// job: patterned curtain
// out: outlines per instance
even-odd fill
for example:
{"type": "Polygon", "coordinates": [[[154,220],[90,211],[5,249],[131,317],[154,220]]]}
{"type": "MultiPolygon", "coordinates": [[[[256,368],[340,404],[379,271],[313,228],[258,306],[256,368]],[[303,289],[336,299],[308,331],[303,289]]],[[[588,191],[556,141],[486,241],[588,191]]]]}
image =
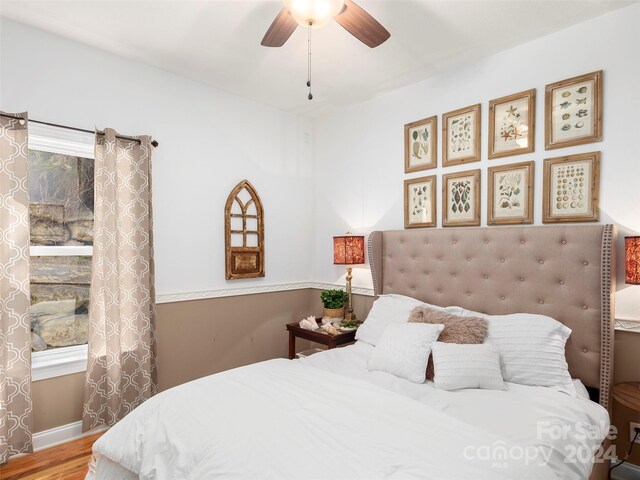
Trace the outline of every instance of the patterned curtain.
{"type": "Polygon", "coordinates": [[[151,194],[151,138],[146,136],[136,137],[139,141],[122,138],[112,129],[106,129],[104,134],[96,134],[95,155],[95,189],[93,265],[91,283],[88,368],[86,374],[85,399],[82,428],[86,431],[99,426],[111,426],[156,392],[156,336],[151,194]]]}
{"type": "Polygon", "coordinates": [[[31,349],[29,271],[29,235],[28,164],[28,136],[27,113],[0,117],[0,463],[6,462],[11,455],[32,451],[31,358],[31,349]]]}

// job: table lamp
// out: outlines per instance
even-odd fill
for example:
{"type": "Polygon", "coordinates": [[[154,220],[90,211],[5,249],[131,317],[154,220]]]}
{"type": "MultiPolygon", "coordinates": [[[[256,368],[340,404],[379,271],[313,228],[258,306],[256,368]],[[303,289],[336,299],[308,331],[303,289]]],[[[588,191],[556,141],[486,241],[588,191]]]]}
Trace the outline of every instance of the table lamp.
{"type": "Polygon", "coordinates": [[[348,233],[344,236],[337,236],[333,237],[334,265],[346,265],[347,274],[346,279],[346,290],[348,297],[348,304],[345,315],[345,320],[355,320],[357,316],[353,313],[352,302],[351,284],[352,276],[352,264],[365,264],[364,240],[364,236],[358,236],[348,233]]]}
{"type": "Polygon", "coordinates": [[[640,285],[640,236],[632,236],[628,237],[625,237],[625,283],[632,285],[640,285]]]}
{"type": "Polygon", "coordinates": [[[625,284],[640,285],[640,236],[632,236],[628,237],[625,237],[625,284]]]}

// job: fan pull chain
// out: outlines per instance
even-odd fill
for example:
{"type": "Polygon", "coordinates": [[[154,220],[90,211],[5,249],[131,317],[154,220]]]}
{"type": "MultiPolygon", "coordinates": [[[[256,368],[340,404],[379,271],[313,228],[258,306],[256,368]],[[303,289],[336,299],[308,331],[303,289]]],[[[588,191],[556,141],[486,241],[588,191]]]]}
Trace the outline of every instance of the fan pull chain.
{"type": "Polygon", "coordinates": [[[309,89],[308,100],[312,100],[313,96],[311,90],[311,33],[312,27],[311,29],[313,22],[311,21],[309,22],[308,33],[308,74],[307,87],[309,87],[309,89]]]}

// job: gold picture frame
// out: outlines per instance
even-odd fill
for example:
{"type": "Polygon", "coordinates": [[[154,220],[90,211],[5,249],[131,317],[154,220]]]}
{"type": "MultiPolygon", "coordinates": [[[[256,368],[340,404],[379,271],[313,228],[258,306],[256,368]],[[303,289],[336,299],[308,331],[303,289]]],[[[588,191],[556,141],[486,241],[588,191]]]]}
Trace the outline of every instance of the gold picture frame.
{"type": "Polygon", "coordinates": [[[489,131],[488,158],[492,159],[535,152],[535,112],[536,88],[521,92],[489,101],[489,131]]]}
{"type": "Polygon", "coordinates": [[[487,225],[533,224],[534,192],[534,161],[529,161],[488,168],[488,180],[487,225]]]}
{"type": "Polygon", "coordinates": [[[436,195],[437,179],[436,175],[432,175],[413,179],[404,180],[404,228],[435,227],[437,223],[436,212],[436,195]]]}
{"type": "Polygon", "coordinates": [[[405,153],[405,173],[421,171],[437,168],[437,139],[438,135],[437,124],[437,116],[432,116],[404,125],[404,131],[405,153]]]}
{"type": "Polygon", "coordinates": [[[480,188],[481,190],[480,179],[481,173],[480,169],[466,171],[442,175],[442,204],[443,227],[460,226],[480,226],[480,188]]]}
{"type": "Polygon", "coordinates": [[[442,149],[443,167],[469,163],[480,161],[481,133],[481,104],[476,104],[471,106],[456,110],[443,114],[442,123],[443,144],[442,149]]]}
{"type": "Polygon", "coordinates": [[[543,207],[543,223],[586,222],[598,222],[599,215],[600,151],[545,159],[544,164],[543,207]]]}
{"type": "Polygon", "coordinates": [[[545,149],[548,150],[602,141],[603,72],[603,70],[578,76],[547,85],[545,91],[545,149]]]}

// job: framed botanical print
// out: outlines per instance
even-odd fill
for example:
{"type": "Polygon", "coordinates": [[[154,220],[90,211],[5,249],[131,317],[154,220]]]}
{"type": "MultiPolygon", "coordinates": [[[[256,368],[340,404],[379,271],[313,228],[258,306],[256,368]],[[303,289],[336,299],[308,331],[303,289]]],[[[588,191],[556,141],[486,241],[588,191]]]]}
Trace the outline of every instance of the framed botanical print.
{"type": "Polygon", "coordinates": [[[534,161],[525,162],[493,167],[488,167],[488,200],[487,225],[533,224],[534,173],[534,161]]]}
{"type": "Polygon", "coordinates": [[[480,160],[480,150],[481,108],[480,103],[472,106],[445,113],[442,120],[443,124],[443,167],[478,161],[480,160]]]}
{"type": "Polygon", "coordinates": [[[404,126],[405,146],[405,173],[408,173],[436,168],[437,166],[437,116],[433,116],[407,124],[404,126]]]}
{"type": "Polygon", "coordinates": [[[404,182],[404,220],[405,228],[428,227],[432,227],[436,226],[436,175],[406,180],[404,182]]]}
{"type": "Polygon", "coordinates": [[[599,185],[600,151],[546,159],[544,163],[543,208],[543,223],[576,222],[594,222],[599,220],[599,185]]]}
{"type": "Polygon", "coordinates": [[[456,226],[480,226],[480,169],[475,170],[443,175],[442,195],[443,209],[443,227],[456,226]]]}
{"type": "Polygon", "coordinates": [[[533,89],[493,100],[489,104],[489,148],[488,155],[489,159],[534,152],[535,146],[535,106],[536,90],[533,89]]]}
{"type": "Polygon", "coordinates": [[[545,150],[602,141],[603,70],[595,72],[575,77],[551,84],[546,86],[545,99],[545,150]]]}

